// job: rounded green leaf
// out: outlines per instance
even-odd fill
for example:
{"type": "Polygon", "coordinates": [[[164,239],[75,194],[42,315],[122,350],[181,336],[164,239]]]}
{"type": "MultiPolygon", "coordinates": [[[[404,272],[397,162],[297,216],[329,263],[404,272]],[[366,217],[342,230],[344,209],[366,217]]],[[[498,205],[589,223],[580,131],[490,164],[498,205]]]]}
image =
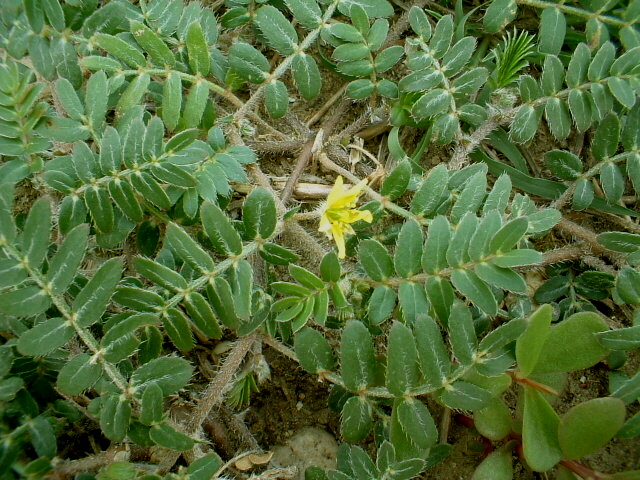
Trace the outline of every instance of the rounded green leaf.
{"type": "Polygon", "coordinates": [[[506,437],[512,431],[512,422],[511,413],[509,409],[502,400],[498,398],[494,398],[487,407],[474,412],[473,417],[475,427],[481,435],[493,441],[498,441],[506,437]]]}
{"type": "Polygon", "coordinates": [[[558,439],[558,431],[559,419],[557,414],[539,391],[525,386],[525,393],[522,438],[525,458],[532,470],[541,472],[549,470],[560,461],[562,454],[558,439]]]}
{"type": "Polygon", "coordinates": [[[512,454],[510,449],[506,448],[502,448],[489,454],[475,470],[471,480],[512,480],[513,476],[512,454]]]}
{"type": "Polygon", "coordinates": [[[624,401],[614,397],[593,399],[579,404],[570,409],[561,419],[558,429],[558,436],[564,459],[577,459],[595,452],[608,443],[623,425],[626,413],[624,401]]]}
{"type": "Polygon", "coordinates": [[[565,372],[587,368],[602,360],[610,351],[601,345],[594,334],[610,329],[599,314],[591,312],[581,312],[573,315],[552,328],[543,346],[534,371],[538,373],[565,372]]]}
{"type": "Polygon", "coordinates": [[[549,334],[549,330],[552,318],[553,309],[549,304],[539,307],[528,319],[528,326],[524,333],[516,340],[516,357],[519,369],[521,374],[526,377],[532,372],[536,365],[544,344],[549,334]]]}

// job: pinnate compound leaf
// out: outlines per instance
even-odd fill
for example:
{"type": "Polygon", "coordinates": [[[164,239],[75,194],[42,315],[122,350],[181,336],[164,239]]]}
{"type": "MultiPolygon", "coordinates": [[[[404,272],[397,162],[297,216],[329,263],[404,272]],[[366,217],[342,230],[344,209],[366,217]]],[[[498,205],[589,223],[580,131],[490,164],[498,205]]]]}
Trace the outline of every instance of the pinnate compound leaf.
{"type": "Polygon", "coordinates": [[[246,198],[243,208],[243,219],[246,236],[251,239],[261,238],[268,239],[274,232],[276,228],[277,218],[275,203],[272,195],[264,188],[258,187],[251,192],[246,198]]]}
{"type": "Polygon", "coordinates": [[[163,325],[166,333],[177,348],[184,352],[189,351],[194,347],[194,341],[189,323],[187,318],[181,310],[174,308],[169,308],[163,316],[163,325]]]}
{"type": "Polygon", "coordinates": [[[130,67],[135,68],[146,66],[146,59],[142,53],[136,48],[118,37],[102,33],[98,33],[93,38],[97,45],[112,56],[125,63],[130,67]]]}
{"type": "Polygon", "coordinates": [[[223,464],[223,462],[217,453],[210,453],[190,464],[187,470],[190,480],[209,480],[214,477],[216,473],[223,464]]]}
{"type": "Polygon", "coordinates": [[[417,273],[421,270],[421,261],[423,242],[424,240],[421,226],[414,220],[409,220],[403,225],[398,238],[394,259],[394,264],[396,272],[401,276],[407,278],[417,273]]]}
{"type": "Polygon", "coordinates": [[[542,112],[541,110],[525,104],[520,107],[516,113],[516,115],[511,123],[511,127],[509,133],[514,142],[525,143],[531,140],[538,130],[542,116],[542,112]]]}
{"type": "Polygon", "coordinates": [[[322,11],[315,0],[286,0],[285,2],[287,6],[292,13],[294,18],[296,18],[304,27],[311,29],[315,29],[321,24],[322,18],[322,11]]]}
{"type": "Polygon", "coordinates": [[[545,164],[554,175],[564,180],[575,180],[583,173],[583,165],[581,159],[569,151],[553,150],[545,154],[545,164]]]}
{"type": "Polygon", "coordinates": [[[439,164],[429,172],[428,177],[424,180],[414,195],[411,204],[411,212],[415,214],[421,214],[425,217],[429,218],[433,216],[440,203],[443,194],[446,188],[448,177],[448,171],[443,164],[439,164]]]}
{"type": "Polygon", "coordinates": [[[596,334],[599,342],[604,346],[612,350],[630,350],[640,347],[640,325],[635,325],[635,326],[603,332],[596,334]]]}
{"type": "Polygon", "coordinates": [[[460,364],[465,365],[472,365],[477,348],[477,340],[474,326],[470,311],[463,303],[456,303],[451,310],[448,322],[449,340],[451,344],[453,353],[460,364]]]}
{"type": "Polygon", "coordinates": [[[590,399],[573,407],[561,418],[558,430],[559,443],[563,454],[563,458],[570,459],[577,459],[592,454],[608,443],[623,425],[626,412],[624,402],[614,397],[590,399]]]}
{"type": "Polygon", "coordinates": [[[38,456],[52,458],[56,456],[57,448],[56,436],[53,427],[50,422],[46,417],[39,415],[28,423],[31,442],[38,456]]]}
{"type": "Polygon", "coordinates": [[[174,66],[176,62],[174,55],[164,41],[154,32],[146,26],[137,21],[132,21],[130,30],[137,43],[148,53],[152,61],[159,67],[174,66]]]}
{"type": "Polygon", "coordinates": [[[539,264],[542,260],[542,254],[536,250],[528,249],[515,249],[517,250],[512,250],[494,258],[491,262],[492,263],[500,267],[506,268],[539,264]]]}
{"type": "Polygon", "coordinates": [[[148,386],[144,391],[141,398],[141,403],[139,419],[142,424],[150,427],[152,424],[161,422],[163,418],[163,394],[161,388],[155,383],[148,386]]]}
{"type": "Polygon", "coordinates": [[[363,9],[370,18],[379,18],[390,17],[393,13],[393,6],[386,0],[343,0],[338,5],[338,10],[343,14],[350,15],[351,6],[358,5],[363,9]]]}
{"type": "Polygon", "coordinates": [[[191,319],[197,328],[206,335],[213,338],[219,338],[223,335],[217,319],[209,302],[198,292],[193,292],[185,298],[184,305],[191,319]]]}
{"type": "Polygon", "coordinates": [[[157,262],[147,258],[141,257],[136,257],[133,261],[136,268],[136,271],[152,282],[170,291],[176,292],[180,290],[185,290],[189,287],[184,277],[175,271],[157,262]]]}
{"type": "Polygon", "coordinates": [[[547,54],[558,55],[564,42],[566,30],[566,19],[563,13],[557,8],[545,8],[540,15],[540,21],[538,41],[538,48],[541,53],[547,54]]]}
{"type": "Polygon", "coordinates": [[[379,285],[374,290],[368,304],[368,311],[369,319],[375,324],[379,324],[386,320],[392,313],[396,305],[397,296],[395,290],[385,285],[379,285]]]}
{"type": "Polygon", "coordinates": [[[280,118],[285,115],[288,109],[289,99],[288,91],[285,84],[278,80],[274,80],[266,85],[264,89],[264,95],[265,105],[269,114],[273,118],[280,118]]]}
{"type": "Polygon", "coordinates": [[[55,89],[56,95],[67,115],[71,118],[77,121],[82,121],[82,117],[84,114],[84,106],[77,94],[75,89],[68,80],[61,78],[55,82],[55,89]]]}
{"type": "Polygon", "coordinates": [[[261,257],[265,259],[266,261],[275,265],[287,265],[298,260],[298,256],[289,250],[274,243],[267,242],[263,244],[262,248],[259,252],[261,257]]]}
{"type": "Polygon", "coordinates": [[[42,264],[46,255],[50,240],[51,218],[51,206],[48,200],[44,198],[39,198],[31,208],[25,223],[21,239],[21,250],[28,260],[29,264],[32,268],[38,269],[42,264]]]}
{"type": "Polygon", "coordinates": [[[574,210],[583,210],[589,207],[593,202],[595,194],[593,185],[589,179],[581,178],[576,182],[574,191],[572,199],[572,206],[574,210]]]}
{"type": "Polygon", "coordinates": [[[449,222],[445,216],[439,215],[429,225],[427,237],[422,256],[422,267],[428,273],[435,274],[448,266],[447,259],[447,253],[449,246],[451,234],[451,228],[449,222]]]}
{"type": "Polygon", "coordinates": [[[592,142],[592,151],[593,155],[597,161],[601,161],[607,159],[615,154],[620,140],[621,128],[620,121],[617,115],[613,114],[609,114],[599,124],[592,142]]]}

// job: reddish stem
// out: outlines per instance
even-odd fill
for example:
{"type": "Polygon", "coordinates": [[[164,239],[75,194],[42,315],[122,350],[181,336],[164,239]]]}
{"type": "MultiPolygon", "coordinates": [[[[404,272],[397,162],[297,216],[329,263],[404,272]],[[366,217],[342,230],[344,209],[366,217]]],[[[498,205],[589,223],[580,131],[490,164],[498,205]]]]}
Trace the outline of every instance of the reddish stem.
{"type": "Polygon", "coordinates": [[[518,373],[513,371],[508,372],[515,381],[520,384],[528,386],[532,388],[541,392],[557,396],[558,392],[552,388],[548,386],[525,377],[521,377],[518,373]]]}
{"type": "Polygon", "coordinates": [[[585,480],[606,480],[612,478],[612,477],[608,475],[594,470],[580,463],[573,460],[563,460],[559,462],[563,466],[578,475],[585,480]]]}

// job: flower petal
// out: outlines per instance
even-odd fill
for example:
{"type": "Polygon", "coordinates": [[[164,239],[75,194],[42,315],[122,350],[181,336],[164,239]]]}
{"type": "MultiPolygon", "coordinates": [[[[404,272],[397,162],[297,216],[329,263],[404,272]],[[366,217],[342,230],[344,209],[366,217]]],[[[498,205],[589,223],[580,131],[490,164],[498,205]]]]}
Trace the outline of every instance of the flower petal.
{"type": "Polygon", "coordinates": [[[332,224],[332,232],[334,240],[338,248],[338,258],[345,258],[346,254],[346,250],[345,246],[344,235],[340,225],[336,224],[332,224]]]}
{"type": "Polygon", "coordinates": [[[344,185],[343,181],[342,176],[339,175],[336,179],[335,183],[327,198],[327,208],[331,208],[336,201],[341,197],[344,192],[344,185]]]}
{"type": "Polygon", "coordinates": [[[358,210],[352,209],[344,212],[341,216],[341,221],[348,223],[354,223],[358,221],[363,220],[369,223],[373,222],[373,218],[371,212],[367,210],[358,210]]]}
{"type": "Polygon", "coordinates": [[[331,223],[329,219],[326,214],[321,215],[319,229],[317,229],[321,232],[329,233],[331,229],[331,223]]]}

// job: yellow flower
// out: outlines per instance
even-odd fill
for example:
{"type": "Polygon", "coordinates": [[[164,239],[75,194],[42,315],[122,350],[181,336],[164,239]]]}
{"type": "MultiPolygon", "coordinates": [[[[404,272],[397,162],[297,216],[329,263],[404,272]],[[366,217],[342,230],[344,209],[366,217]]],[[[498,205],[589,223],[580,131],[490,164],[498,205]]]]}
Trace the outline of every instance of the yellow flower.
{"type": "Polygon", "coordinates": [[[345,233],[350,234],[355,233],[350,224],[354,223],[361,220],[371,223],[373,219],[371,212],[367,210],[360,210],[354,209],[358,198],[367,183],[366,179],[361,181],[356,185],[345,191],[342,177],[338,176],[334,186],[328,196],[326,202],[321,211],[321,217],[319,231],[327,234],[328,238],[333,238],[338,248],[338,258],[345,258],[345,242],[344,237],[345,233]]]}

